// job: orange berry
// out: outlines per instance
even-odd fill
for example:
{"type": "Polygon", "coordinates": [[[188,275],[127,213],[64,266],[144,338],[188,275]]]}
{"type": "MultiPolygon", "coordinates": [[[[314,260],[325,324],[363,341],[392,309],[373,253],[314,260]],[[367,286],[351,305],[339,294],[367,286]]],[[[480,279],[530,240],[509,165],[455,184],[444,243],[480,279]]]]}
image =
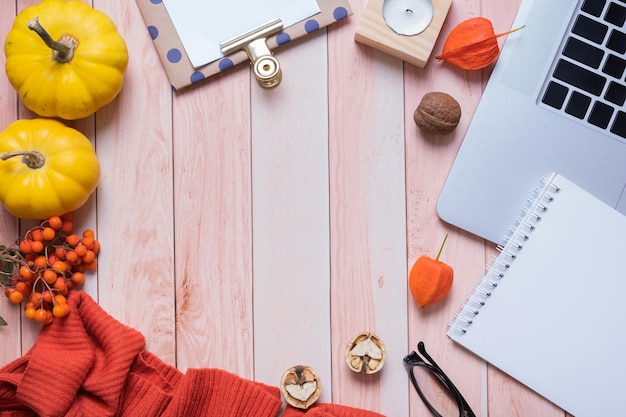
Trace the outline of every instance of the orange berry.
{"type": "Polygon", "coordinates": [[[77,246],[80,241],[80,239],[78,235],[74,234],[69,234],[71,235],[66,236],[66,240],[67,244],[73,247],[77,246]]]}
{"type": "Polygon", "coordinates": [[[79,286],[83,285],[85,281],[85,277],[84,273],[80,272],[76,272],[72,274],[72,278],[71,279],[75,285],[79,286]]]}
{"type": "Polygon", "coordinates": [[[65,262],[57,260],[56,260],[52,263],[52,267],[56,272],[63,273],[66,271],[66,266],[65,262]]]}
{"type": "Polygon", "coordinates": [[[34,319],[39,323],[45,323],[48,319],[48,312],[44,309],[42,308],[36,309],[34,319]]]}
{"type": "Polygon", "coordinates": [[[66,304],[67,302],[67,301],[66,297],[60,294],[58,294],[54,296],[54,303],[57,304],[66,304]]]}
{"type": "Polygon", "coordinates": [[[80,244],[75,247],[75,251],[78,256],[81,257],[85,256],[86,252],[88,251],[87,247],[81,244],[80,244]]]}
{"type": "Polygon", "coordinates": [[[69,212],[60,216],[63,221],[72,221],[74,218],[74,212],[69,212]]]}
{"type": "Polygon", "coordinates": [[[89,271],[93,271],[97,269],[97,261],[95,258],[94,260],[88,263],[82,263],[84,270],[89,271]]]}
{"type": "Polygon", "coordinates": [[[22,265],[19,269],[19,275],[23,278],[28,280],[28,279],[32,278],[34,274],[33,273],[30,268],[26,265],[22,265]]]}
{"type": "Polygon", "coordinates": [[[83,237],[95,237],[95,232],[91,229],[87,229],[83,231],[83,237]]]}
{"type": "Polygon", "coordinates": [[[52,216],[48,219],[48,223],[50,227],[56,231],[60,230],[62,225],[62,221],[60,217],[58,216],[52,216]]]}
{"type": "Polygon", "coordinates": [[[35,240],[31,242],[31,251],[35,253],[42,253],[44,249],[43,241],[35,240]]]}
{"type": "Polygon", "coordinates": [[[69,220],[64,220],[63,222],[60,230],[65,233],[69,233],[72,231],[73,227],[73,222],[69,220]]]}
{"type": "Polygon", "coordinates": [[[58,304],[53,307],[52,313],[54,317],[60,318],[64,317],[69,314],[70,310],[68,305],[66,304],[58,304]]]}
{"type": "Polygon", "coordinates": [[[91,250],[87,250],[82,258],[82,262],[86,264],[88,264],[94,261],[95,259],[95,253],[91,250]]]}
{"type": "Polygon", "coordinates": [[[32,291],[32,287],[24,281],[20,281],[15,284],[15,290],[20,292],[26,297],[30,296],[32,291]]]}
{"type": "Polygon", "coordinates": [[[51,227],[44,227],[42,231],[42,236],[44,240],[48,241],[52,241],[56,236],[56,231],[51,227]]]}
{"type": "Polygon", "coordinates": [[[98,254],[99,251],[101,246],[99,241],[97,240],[95,240],[94,243],[94,248],[92,249],[95,254],[98,254]]]}
{"type": "Polygon", "coordinates": [[[58,261],[58,258],[53,254],[49,254],[47,260],[47,264],[51,266],[58,261]]]}
{"type": "Polygon", "coordinates": [[[41,255],[40,254],[33,262],[35,267],[38,269],[42,270],[46,268],[47,264],[47,259],[45,256],[41,255]]]}
{"type": "Polygon", "coordinates": [[[65,260],[71,263],[71,264],[75,263],[78,259],[79,257],[77,253],[75,251],[71,250],[72,251],[66,251],[65,258],[65,260]]]}
{"type": "Polygon", "coordinates": [[[32,229],[30,233],[33,241],[38,241],[42,242],[44,240],[43,233],[41,228],[34,228],[36,229],[32,229]]]}
{"type": "Polygon", "coordinates": [[[25,316],[30,319],[34,319],[35,317],[36,312],[35,308],[31,307],[25,309],[25,316]]]}
{"type": "Polygon", "coordinates": [[[46,310],[47,315],[46,322],[45,320],[44,324],[49,324],[53,322],[54,316],[50,310],[46,310]]]}
{"type": "Polygon", "coordinates": [[[86,236],[81,239],[81,243],[88,249],[93,249],[93,248],[95,244],[95,240],[93,236],[86,236]]]}
{"type": "Polygon", "coordinates": [[[58,276],[57,272],[53,270],[48,269],[43,272],[42,277],[45,282],[50,285],[54,284],[57,280],[58,276]]]}
{"type": "Polygon", "coordinates": [[[19,291],[13,289],[10,292],[8,297],[10,301],[14,304],[19,304],[23,301],[24,295],[24,294],[19,291]]]}
{"type": "Polygon", "coordinates": [[[20,251],[25,254],[28,254],[32,252],[31,241],[26,239],[24,239],[20,241],[19,246],[20,251]]]}
{"type": "Polygon", "coordinates": [[[35,307],[39,306],[42,300],[42,296],[41,292],[33,292],[31,295],[29,302],[32,303],[33,307],[35,307]]]}
{"type": "Polygon", "coordinates": [[[60,246],[55,248],[55,255],[58,259],[62,260],[66,258],[67,250],[63,247],[60,246]]]}
{"type": "Polygon", "coordinates": [[[53,299],[53,295],[51,291],[49,290],[47,290],[42,293],[42,298],[44,302],[48,303],[52,303],[53,299]]]}
{"type": "Polygon", "coordinates": [[[58,277],[53,284],[52,283],[54,289],[57,290],[58,294],[65,295],[68,293],[68,289],[65,278],[63,277],[58,277]]]}

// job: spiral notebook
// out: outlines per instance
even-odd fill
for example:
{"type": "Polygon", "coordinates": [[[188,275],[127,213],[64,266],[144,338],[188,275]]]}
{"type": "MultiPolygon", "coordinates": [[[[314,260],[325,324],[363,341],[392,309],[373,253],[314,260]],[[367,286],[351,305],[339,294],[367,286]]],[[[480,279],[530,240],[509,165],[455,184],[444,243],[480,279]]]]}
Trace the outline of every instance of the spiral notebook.
{"type": "Polygon", "coordinates": [[[622,319],[626,297],[626,278],[624,274],[624,260],[626,253],[626,217],[562,176],[555,174],[541,182],[513,225],[507,240],[462,304],[448,330],[449,337],[576,417],[624,417],[626,413],[622,397],[626,386],[626,326],[622,319]]]}

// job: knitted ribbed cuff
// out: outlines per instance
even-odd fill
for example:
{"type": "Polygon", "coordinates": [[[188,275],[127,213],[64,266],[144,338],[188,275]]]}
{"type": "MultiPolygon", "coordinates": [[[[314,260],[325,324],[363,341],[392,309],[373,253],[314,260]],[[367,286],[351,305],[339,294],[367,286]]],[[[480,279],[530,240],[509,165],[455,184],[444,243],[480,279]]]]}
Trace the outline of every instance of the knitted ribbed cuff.
{"type": "Polygon", "coordinates": [[[172,401],[161,417],[190,416],[251,417],[275,417],[282,405],[278,395],[273,395],[261,384],[241,378],[228,372],[217,369],[189,369],[177,387],[177,391],[172,401]]]}

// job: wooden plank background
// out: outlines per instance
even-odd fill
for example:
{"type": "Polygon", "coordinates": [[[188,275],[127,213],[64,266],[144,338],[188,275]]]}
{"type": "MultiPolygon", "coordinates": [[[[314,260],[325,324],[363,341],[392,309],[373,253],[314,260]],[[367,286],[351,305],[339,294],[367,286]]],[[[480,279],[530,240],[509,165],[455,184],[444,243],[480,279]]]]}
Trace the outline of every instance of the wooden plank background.
{"type": "MultiPolygon", "coordinates": [[[[77,228],[93,228],[102,244],[98,271],[84,287],[113,317],[145,334],[148,349],[177,368],[217,367],[276,386],[284,370],[296,364],[310,364],[320,375],[323,385],[322,400],[374,410],[393,417],[427,415],[427,411],[409,384],[401,360],[421,339],[480,416],[564,417],[566,413],[453,343],[445,335],[449,319],[495,249],[479,238],[440,222],[435,211],[436,199],[489,76],[489,69],[468,73],[432,59],[423,70],[354,42],[354,32],[367,0],[351,0],[354,16],[277,50],[284,73],[282,85],[270,91],[259,88],[245,64],[177,93],[171,89],[137,7],[133,1],[95,0],[89,3],[111,16],[128,44],[130,59],[123,90],[115,101],[87,119],[69,123],[94,141],[103,171],[97,192],[77,214],[77,228]],[[446,232],[449,236],[442,259],[456,269],[452,294],[440,303],[419,311],[406,289],[407,271],[420,254],[435,255],[446,232]],[[437,90],[451,93],[462,105],[463,117],[455,133],[445,137],[425,136],[415,125],[411,116],[424,93],[437,90]],[[386,344],[388,357],[383,371],[375,376],[355,375],[344,362],[345,346],[357,332],[376,332],[386,344]]],[[[435,51],[440,51],[446,34],[465,18],[483,16],[492,20],[497,33],[509,29],[520,0],[454,0],[435,51]]],[[[5,364],[25,353],[37,338],[38,326],[23,319],[20,309],[0,301],[0,313],[10,324],[0,329],[0,363],[5,364]]],[[[5,76],[0,77],[0,126],[6,126],[15,119],[36,117],[21,105],[5,76]]],[[[0,1],[0,36],[4,39],[16,14],[36,0],[0,1]]],[[[10,243],[31,224],[19,220],[0,210],[0,239],[10,243]]]]}

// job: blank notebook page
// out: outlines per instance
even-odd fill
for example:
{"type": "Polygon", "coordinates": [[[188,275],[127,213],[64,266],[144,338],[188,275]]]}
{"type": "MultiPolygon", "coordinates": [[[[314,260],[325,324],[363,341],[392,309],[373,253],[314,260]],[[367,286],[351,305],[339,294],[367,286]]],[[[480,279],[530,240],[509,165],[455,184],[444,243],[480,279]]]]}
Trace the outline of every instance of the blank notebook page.
{"type": "Polygon", "coordinates": [[[626,409],[622,397],[626,384],[626,360],[624,353],[626,342],[626,326],[623,320],[624,304],[626,300],[626,218],[560,175],[554,175],[539,190],[534,204],[513,227],[512,237],[482,278],[473,294],[463,304],[448,332],[452,339],[577,417],[625,417],[626,409]]]}

